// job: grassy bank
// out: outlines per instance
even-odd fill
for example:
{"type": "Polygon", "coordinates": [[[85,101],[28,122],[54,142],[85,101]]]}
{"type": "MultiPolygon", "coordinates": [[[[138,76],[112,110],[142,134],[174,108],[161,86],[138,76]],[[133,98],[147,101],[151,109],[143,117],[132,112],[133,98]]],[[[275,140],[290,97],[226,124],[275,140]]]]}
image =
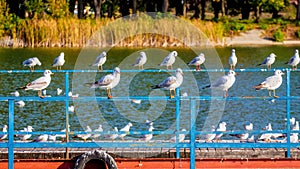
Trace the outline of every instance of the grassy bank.
{"type": "MultiPolygon", "coordinates": [[[[128,46],[160,46],[164,47],[181,46],[197,46],[206,45],[208,39],[215,44],[220,44],[225,36],[231,36],[238,35],[239,32],[254,28],[258,28],[272,31],[275,27],[280,28],[284,37],[286,35],[282,30],[292,27],[287,24],[284,25],[279,23],[266,24],[266,23],[259,24],[239,22],[227,20],[223,20],[219,22],[181,19],[170,17],[154,18],[144,15],[136,18],[124,19],[103,19],[97,20],[89,19],[81,20],[74,18],[50,19],[45,19],[19,20],[5,32],[1,38],[0,46],[25,47],[81,47],[88,45],[100,47],[115,46],[125,47],[128,46]]],[[[293,27],[296,35],[298,28],[293,27]]],[[[272,32],[269,32],[272,37],[272,32]]]]}

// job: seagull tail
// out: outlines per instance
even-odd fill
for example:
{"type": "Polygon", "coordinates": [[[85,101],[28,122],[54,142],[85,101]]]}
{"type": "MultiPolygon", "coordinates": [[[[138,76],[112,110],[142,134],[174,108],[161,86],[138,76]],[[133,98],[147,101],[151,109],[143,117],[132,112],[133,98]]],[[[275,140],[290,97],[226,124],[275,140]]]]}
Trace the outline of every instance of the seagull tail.
{"type": "Polygon", "coordinates": [[[285,64],[289,64],[289,62],[285,62],[285,64]]]}
{"type": "Polygon", "coordinates": [[[203,89],[210,88],[211,87],[210,83],[209,85],[207,85],[201,88],[203,89]]]}
{"type": "Polygon", "coordinates": [[[258,84],[260,85],[254,86],[252,87],[256,89],[254,90],[261,90],[263,88],[263,84],[258,84]]]}
{"type": "Polygon", "coordinates": [[[92,87],[94,83],[84,83],[84,86],[91,87],[92,87]]]}
{"type": "Polygon", "coordinates": [[[20,87],[15,90],[21,90],[19,89],[25,90],[28,88],[25,86],[21,87],[20,87]]]}
{"type": "Polygon", "coordinates": [[[256,66],[261,66],[263,64],[259,63],[261,64],[257,64],[256,66]]]}
{"type": "Polygon", "coordinates": [[[158,85],[154,85],[150,87],[153,89],[162,88],[158,85]]]}

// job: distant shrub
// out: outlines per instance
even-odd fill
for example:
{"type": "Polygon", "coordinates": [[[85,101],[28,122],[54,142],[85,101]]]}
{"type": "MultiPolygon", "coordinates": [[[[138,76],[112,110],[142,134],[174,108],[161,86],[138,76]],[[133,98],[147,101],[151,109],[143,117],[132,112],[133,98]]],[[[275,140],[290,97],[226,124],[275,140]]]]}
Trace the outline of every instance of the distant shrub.
{"type": "Polygon", "coordinates": [[[260,27],[261,29],[266,30],[267,30],[268,26],[267,24],[261,24],[260,27]]]}
{"type": "Polygon", "coordinates": [[[297,30],[296,33],[297,38],[300,38],[300,30],[297,30]]]}
{"type": "Polygon", "coordinates": [[[276,42],[283,42],[284,38],[284,33],[279,29],[278,28],[274,34],[273,33],[273,38],[274,38],[276,42]]]}

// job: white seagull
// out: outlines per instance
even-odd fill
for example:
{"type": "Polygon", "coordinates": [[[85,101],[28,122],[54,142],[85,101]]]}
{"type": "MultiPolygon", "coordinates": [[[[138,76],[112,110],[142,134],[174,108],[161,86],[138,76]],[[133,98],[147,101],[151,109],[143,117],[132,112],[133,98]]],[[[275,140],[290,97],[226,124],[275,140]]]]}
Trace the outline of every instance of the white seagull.
{"type": "Polygon", "coordinates": [[[145,134],[138,140],[141,141],[148,142],[153,138],[153,134],[152,133],[153,129],[156,129],[152,126],[154,125],[149,125],[148,131],[151,133],[145,134]]]}
{"type": "Polygon", "coordinates": [[[296,48],[295,53],[292,57],[291,57],[289,61],[285,63],[292,66],[292,70],[296,70],[297,69],[297,65],[298,65],[300,61],[298,48],[297,50],[296,48]]]}
{"type": "Polygon", "coordinates": [[[225,98],[228,97],[228,92],[229,88],[231,88],[235,82],[236,78],[235,79],[236,73],[232,70],[230,70],[227,74],[227,75],[222,76],[217,79],[217,81],[212,84],[208,85],[203,87],[202,89],[209,88],[219,88],[225,92],[224,96],[225,98]]]}
{"type": "Polygon", "coordinates": [[[220,140],[221,136],[223,136],[223,133],[221,133],[226,131],[226,124],[227,126],[226,122],[221,122],[219,125],[219,126],[216,131],[218,132],[222,132],[218,134],[217,134],[215,138],[216,140],[220,140]]]}
{"type": "MultiPolygon", "coordinates": [[[[112,134],[107,135],[107,137],[113,141],[114,140],[118,137],[118,134],[116,133],[112,134]]],[[[114,127],[114,132],[118,132],[118,128],[116,127],[114,127]]]]}
{"type": "Polygon", "coordinates": [[[92,134],[89,132],[92,132],[92,128],[91,130],[90,126],[86,126],[86,130],[84,132],[87,134],[79,134],[74,137],[76,138],[80,138],[84,140],[85,143],[87,139],[91,137],[92,134]]]}
{"type": "Polygon", "coordinates": [[[232,52],[230,58],[229,56],[229,60],[230,70],[234,70],[237,63],[237,58],[235,53],[235,49],[232,49],[232,52]]]}
{"type": "Polygon", "coordinates": [[[22,62],[23,66],[28,66],[29,67],[31,72],[35,71],[34,70],[34,66],[39,65],[37,66],[41,66],[41,63],[37,57],[32,57],[34,58],[30,58],[24,61],[23,60],[23,64],[22,62]]]}
{"type": "Polygon", "coordinates": [[[32,135],[28,133],[31,133],[33,129],[32,126],[27,126],[27,128],[25,128],[22,130],[19,131],[22,132],[26,132],[29,134],[25,134],[17,135],[17,137],[18,137],[23,141],[25,141],[31,137],[32,135]]]}
{"type": "MultiPolygon", "coordinates": [[[[57,134],[56,133],[55,138],[57,137],[60,137],[62,141],[63,142],[66,137],[66,133],[65,135],[66,129],[64,129],[59,132],[64,132],[64,134],[57,134]]],[[[68,125],[68,133],[70,133],[70,125],[68,125]]]]}
{"type": "Polygon", "coordinates": [[[12,92],[10,93],[12,96],[19,97],[20,95],[18,91],[14,91],[16,92],[12,92]]]}
{"type": "MultiPolygon", "coordinates": [[[[178,134],[178,142],[183,142],[185,138],[185,134],[178,134]]],[[[169,140],[172,142],[176,142],[176,135],[175,135],[169,140]]],[[[183,132],[184,132],[187,130],[185,129],[180,130],[183,132]]]]}
{"type": "Polygon", "coordinates": [[[252,131],[253,129],[253,123],[248,123],[250,124],[246,124],[245,123],[244,128],[246,131],[246,133],[238,134],[229,134],[232,136],[239,138],[239,139],[244,141],[248,139],[250,134],[249,135],[249,131],[252,131]]]}
{"type": "Polygon", "coordinates": [[[99,132],[94,134],[91,136],[94,140],[96,140],[101,136],[100,132],[104,132],[103,131],[102,125],[99,125],[97,129],[94,130],[94,132],[99,132]]]}
{"type": "Polygon", "coordinates": [[[86,85],[92,88],[96,88],[105,89],[107,90],[107,95],[108,99],[112,98],[111,91],[111,89],[118,85],[118,84],[120,80],[120,69],[117,67],[115,67],[113,73],[111,74],[107,74],[109,75],[104,76],[100,79],[97,81],[93,83],[86,83],[86,85]]]}
{"type": "Polygon", "coordinates": [[[55,59],[52,65],[52,67],[56,67],[57,71],[59,67],[60,71],[62,69],[60,68],[64,65],[65,61],[64,56],[64,52],[61,52],[59,56],[56,58],[55,59]]]}
{"type": "Polygon", "coordinates": [[[201,64],[203,64],[205,61],[205,55],[202,53],[200,53],[200,54],[191,60],[188,65],[192,65],[196,66],[196,70],[201,70],[201,66],[200,68],[201,64]]]}
{"type": "Polygon", "coordinates": [[[106,61],[107,57],[106,59],[107,54],[104,50],[96,59],[92,65],[93,66],[97,66],[99,71],[104,69],[102,67],[103,65],[106,61]]]}
{"type": "Polygon", "coordinates": [[[44,98],[46,96],[43,96],[41,90],[42,90],[48,87],[51,81],[51,76],[53,73],[49,70],[45,70],[44,72],[44,76],[41,77],[35,80],[30,83],[29,82],[26,86],[18,88],[18,89],[31,90],[38,90],[38,95],[40,98],[44,98]]]}
{"type": "Polygon", "coordinates": [[[60,95],[62,93],[62,89],[58,88],[57,89],[57,95],[60,95]]]}
{"type": "MultiPolygon", "coordinates": [[[[212,133],[210,134],[206,134],[205,137],[205,141],[207,142],[211,142],[214,138],[215,140],[216,134],[217,133],[212,133]]],[[[213,124],[211,127],[211,131],[210,129],[211,132],[215,132],[215,127],[213,124]]]]}
{"type": "Polygon", "coordinates": [[[161,61],[160,66],[166,66],[167,69],[170,69],[168,68],[172,69],[172,65],[175,61],[175,57],[179,54],[175,51],[172,51],[172,52],[167,55],[169,56],[166,56],[162,62],[161,61]]]}
{"type": "Polygon", "coordinates": [[[21,108],[25,106],[25,102],[22,100],[18,100],[20,101],[15,102],[16,105],[21,108]]]}
{"type": "Polygon", "coordinates": [[[47,142],[47,141],[49,137],[49,135],[47,134],[44,134],[40,135],[31,142],[47,142]]]}
{"type": "Polygon", "coordinates": [[[164,81],[157,85],[152,86],[151,85],[152,89],[163,88],[167,90],[170,90],[170,98],[174,98],[176,96],[176,92],[175,89],[179,87],[180,87],[181,83],[182,85],[183,79],[183,74],[182,69],[178,68],[177,69],[175,75],[176,76],[171,76],[165,79],[164,81]],[[174,95],[172,94],[174,93],[174,95]],[[173,93],[172,92],[173,90],[173,93]]]}
{"type": "Polygon", "coordinates": [[[136,60],[134,64],[131,65],[133,66],[137,66],[140,68],[138,69],[143,69],[143,65],[146,63],[147,59],[146,53],[142,51],[141,53],[140,51],[140,53],[136,60]]]}
{"type": "Polygon", "coordinates": [[[124,138],[128,133],[130,130],[131,125],[132,127],[132,123],[128,123],[126,126],[119,130],[126,133],[122,134],[120,134],[119,136],[123,141],[124,139],[124,138]]]}
{"type": "Polygon", "coordinates": [[[264,81],[258,85],[257,85],[253,87],[257,90],[266,89],[269,91],[269,95],[271,98],[271,90],[273,91],[274,95],[275,98],[279,98],[279,96],[276,96],[276,94],[275,90],[281,86],[282,82],[282,75],[284,75],[284,73],[280,70],[276,70],[275,73],[276,74],[265,79],[265,81],[264,81]]]}
{"type": "Polygon", "coordinates": [[[268,69],[271,69],[271,65],[275,62],[275,57],[277,56],[273,53],[271,53],[263,62],[257,65],[257,66],[266,65],[268,69]]]}
{"type": "MultiPolygon", "coordinates": [[[[0,137],[0,141],[1,141],[7,138],[7,134],[1,134],[0,137]]],[[[8,126],[6,125],[4,125],[2,131],[3,132],[7,132],[7,130],[8,126]]]]}

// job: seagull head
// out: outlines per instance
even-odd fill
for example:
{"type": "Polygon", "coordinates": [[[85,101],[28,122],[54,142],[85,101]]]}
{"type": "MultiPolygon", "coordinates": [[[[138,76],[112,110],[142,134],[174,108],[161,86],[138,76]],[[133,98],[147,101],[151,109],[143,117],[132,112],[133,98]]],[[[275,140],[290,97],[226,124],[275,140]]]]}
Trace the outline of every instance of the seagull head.
{"type": "Polygon", "coordinates": [[[177,55],[178,57],[178,55],[177,51],[172,51],[171,54],[176,57],[177,55]]]}
{"type": "Polygon", "coordinates": [[[271,52],[270,57],[274,57],[275,59],[276,56],[273,52],[272,54],[271,52]]]}
{"type": "Polygon", "coordinates": [[[238,74],[233,71],[234,70],[229,70],[228,74],[226,75],[231,76],[236,76],[238,74]]]}
{"type": "Polygon", "coordinates": [[[53,74],[50,70],[45,70],[44,72],[44,76],[49,76],[53,74]]]}
{"type": "Polygon", "coordinates": [[[142,57],[146,57],[146,53],[143,51],[141,51],[140,54],[142,57]]]}
{"type": "Polygon", "coordinates": [[[184,75],[184,74],[181,68],[177,68],[176,70],[176,74],[179,73],[182,75],[184,75]]]}
{"type": "Polygon", "coordinates": [[[132,123],[130,123],[126,124],[130,127],[133,126],[132,123]]]}
{"type": "Polygon", "coordinates": [[[64,57],[64,52],[61,52],[59,57],[65,58],[64,57]]]}
{"type": "Polygon", "coordinates": [[[235,49],[232,49],[232,53],[235,53],[235,49]]]}
{"type": "Polygon", "coordinates": [[[199,56],[200,57],[205,57],[204,53],[200,53],[199,56]]]}
{"type": "Polygon", "coordinates": [[[115,67],[114,69],[114,73],[116,73],[120,74],[120,68],[119,67],[115,67]]]}
{"type": "Polygon", "coordinates": [[[276,70],[275,73],[275,75],[280,75],[280,76],[285,74],[280,70],[276,70]]]}
{"type": "Polygon", "coordinates": [[[299,52],[297,48],[295,51],[295,54],[299,54],[299,52]]]}
{"type": "Polygon", "coordinates": [[[107,56],[107,54],[104,50],[101,54],[103,57],[107,56]]]}
{"type": "Polygon", "coordinates": [[[40,66],[41,66],[41,63],[37,57],[34,57],[32,58],[35,63],[40,66]]]}

